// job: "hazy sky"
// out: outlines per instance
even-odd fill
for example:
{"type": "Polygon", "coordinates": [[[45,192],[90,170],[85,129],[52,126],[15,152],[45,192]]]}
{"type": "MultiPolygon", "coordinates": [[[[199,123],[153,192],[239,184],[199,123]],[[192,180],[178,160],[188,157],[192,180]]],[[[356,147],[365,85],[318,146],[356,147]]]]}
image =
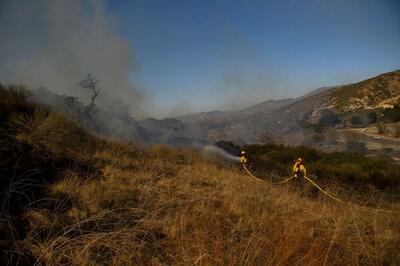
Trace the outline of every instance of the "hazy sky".
{"type": "Polygon", "coordinates": [[[110,1],[108,8],[117,16],[120,33],[126,37],[133,48],[136,63],[138,67],[132,78],[146,90],[150,101],[148,107],[156,111],[176,112],[190,110],[202,110],[234,108],[244,104],[278,98],[298,96],[314,88],[357,81],[383,72],[400,69],[400,0],[339,0],[329,1],[317,0],[267,1],[246,0],[229,1],[211,0],[153,1],[136,1],[110,1]]]}
{"type": "Polygon", "coordinates": [[[400,69],[400,0],[264,0],[195,0],[134,0],[130,1],[114,0],[0,0],[0,83],[22,83],[34,88],[43,86],[58,93],[78,96],[83,100],[90,98],[90,94],[77,87],[77,83],[86,73],[91,72],[100,79],[101,92],[98,102],[106,106],[118,98],[128,102],[135,117],[151,116],[162,117],[209,110],[232,110],[271,99],[300,96],[316,88],[358,81],[384,72],[400,69]]]}

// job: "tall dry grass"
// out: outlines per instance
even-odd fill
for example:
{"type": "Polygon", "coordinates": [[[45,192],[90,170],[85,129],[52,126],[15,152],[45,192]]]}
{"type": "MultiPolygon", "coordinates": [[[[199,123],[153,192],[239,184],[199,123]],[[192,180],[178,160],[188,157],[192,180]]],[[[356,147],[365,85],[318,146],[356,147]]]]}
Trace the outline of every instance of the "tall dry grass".
{"type": "Polygon", "coordinates": [[[147,150],[117,143],[111,144],[103,142],[93,154],[93,160],[98,162],[102,172],[102,179],[87,179],[72,171],[66,171],[63,178],[49,187],[49,196],[59,204],[58,211],[30,210],[25,213],[31,229],[28,236],[24,241],[24,248],[30,252],[37,262],[47,265],[71,264],[76,265],[279,265],[396,265],[400,260],[400,207],[398,203],[389,204],[391,213],[355,206],[345,206],[322,197],[313,198],[301,197],[302,192],[289,185],[277,186],[255,182],[238,170],[216,166],[212,159],[188,149],[180,150],[159,146],[147,150]]]}

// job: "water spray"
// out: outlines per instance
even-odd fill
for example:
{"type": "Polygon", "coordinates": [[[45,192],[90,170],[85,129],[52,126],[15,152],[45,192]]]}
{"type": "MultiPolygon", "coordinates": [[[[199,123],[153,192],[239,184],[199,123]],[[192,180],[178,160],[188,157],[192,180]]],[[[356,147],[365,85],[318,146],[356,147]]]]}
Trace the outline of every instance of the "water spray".
{"type": "Polygon", "coordinates": [[[207,145],[203,146],[203,151],[206,152],[212,153],[216,153],[222,156],[227,159],[234,161],[240,162],[240,157],[236,156],[230,154],[224,150],[218,147],[211,145],[207,145]]]}

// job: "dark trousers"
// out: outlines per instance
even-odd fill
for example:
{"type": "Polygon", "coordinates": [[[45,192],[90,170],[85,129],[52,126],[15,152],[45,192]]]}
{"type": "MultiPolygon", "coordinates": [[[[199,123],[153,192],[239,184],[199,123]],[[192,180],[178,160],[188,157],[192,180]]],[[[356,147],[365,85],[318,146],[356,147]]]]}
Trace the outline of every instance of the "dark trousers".
{"type": "Polygon", "coordinates": [[[294,174],[295,176],[294,180],[297,185],[303,185],[304,183],[304,173],[302,172],[297,172],[294,174]]]}

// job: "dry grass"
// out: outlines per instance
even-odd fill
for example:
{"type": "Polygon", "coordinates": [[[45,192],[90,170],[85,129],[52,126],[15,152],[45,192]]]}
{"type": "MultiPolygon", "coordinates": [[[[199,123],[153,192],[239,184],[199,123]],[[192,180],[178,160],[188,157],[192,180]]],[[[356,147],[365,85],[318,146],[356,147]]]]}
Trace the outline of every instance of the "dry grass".
{"type": "Polygon", "coordinates": [[[47,111],[40,107],[36,107],[33,114],[29,115],[17,113],[12,113],[9,119],[8,126],[15,136],[15,140],[31,145],[37,154],[45,157],[50,152],[52,157],[59,157],[65,154],[68,154],[79,149],[88,140],[84,137],[87,136],[77,124],[61,114],[47,111]]]}
{"type": "Polygon", "coordinates": [[[49,196],[59,201],[58,211],[34,210],[27,211],[30,228],[28,236],[24,241],[24,249],[30,251],[37,262],[49,265],[69,264],[78,265],[287,265],[395,265],[400,260],[400,231],[399,204],[391,204],[392,213],[341,205],[323,198],[309,199],[289,186],[275,186],[257,183],[235,169],[217,167],[211,159],[190,150],[178,150],[160,146],[146,150],[116,143],[108,144],[103,142],[92,156],[94,161],[99,162],[103,175],[101,179],[86,179],[69,170],[60,181],[50,186],[49,196]]]}
{"type": "MultiPolygon", "coordinates": [[[[366,195],[363,202],[371,206],[385,206],[390,212],[339,204],[321,196],[308,197],[309,193],[289,185],[275,186],[254,181],[236,168],[224,163],[219,159],[188,149],[174,149],[163,146],[147,148],[96,139],[86,135],[75,125],[60,115],[42,110],[38,106],[27,103],[19,90],[4,90],[0,88],[0,135],[1,139],[0,154],[1,200],[0,232],[1,264],[72,265],[396,265],[400,260],[400,202],[378,201],[375,196],[366,195]]],[[[350,193],[344,200],[355,200],[350,193]]]]}

